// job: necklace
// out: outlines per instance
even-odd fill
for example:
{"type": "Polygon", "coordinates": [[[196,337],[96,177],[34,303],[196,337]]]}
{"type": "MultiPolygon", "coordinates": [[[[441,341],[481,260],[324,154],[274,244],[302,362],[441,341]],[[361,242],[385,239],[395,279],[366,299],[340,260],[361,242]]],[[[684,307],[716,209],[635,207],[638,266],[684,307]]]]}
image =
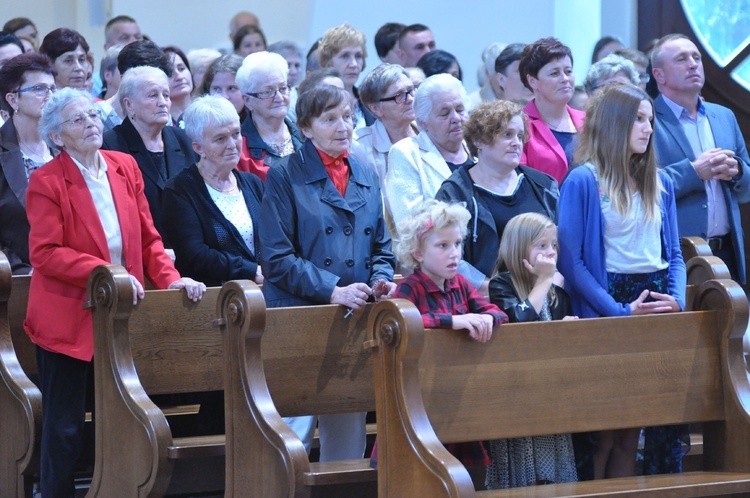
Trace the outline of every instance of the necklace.
{"type": "Polygon", "coordinates": [[[42,142],[41,153],[35,150],[28,144],[19,137],[18,136],[19,143],[22,149],[25,149],[26,152],[33,160],[34,156],[38,159],[43,161],[47,152],[48,148],[46,144],[42,142]]]}
{"type": "Polygon", "coordinates": [[[226,189],[222,189],[215,186],[210,183],[204,178],[204,182],[212,189],[220,193],[230,193],[236,190],[236,185],[233,185],[226,189]]]}
{"type": "Polygon", "coordinates": [[[542,118],[543,122],[553,131],[565,133],[575,133],[575,127],[573,126],[571,131],[571,126],[570,118],[566,116],[564,119],[559,122],[556,126],[547,120],[542,118]]]}
{"type": "Polygon", "coordinates": [[[276,143],[268,143],[269,147],[278,155],[282,157],[286,156],[294,152],[292,144],[292,138],[291,136],[282,142],[276,143]],[[290,147],[293,150],[289,151],[290,147]]]}
{"type": "Polygon", "coordinates": [[[203,179],[206,184],[212,189],[220,193],[230,193],[234,191],[238,188],[234,175],[230,174],[228,181],[231,183],[230,187],[224,189],[220,188],[214,184],[215,180],[209,180],[208,176],[200,166],[198,166],[199,173],[203,179]]]}

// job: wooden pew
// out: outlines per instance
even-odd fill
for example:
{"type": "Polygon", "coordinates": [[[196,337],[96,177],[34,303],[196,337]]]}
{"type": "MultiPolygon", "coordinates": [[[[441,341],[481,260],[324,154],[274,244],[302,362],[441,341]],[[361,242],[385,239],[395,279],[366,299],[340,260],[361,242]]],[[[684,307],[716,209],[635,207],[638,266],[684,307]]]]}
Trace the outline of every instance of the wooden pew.
{"type": "Polygon", "coordinates": [[[374,363],[378,418],[379,497],[561,496],[645,496],[674,497],[750,494],[750,386],[742,359],[742,338],[748,323],[748,302],[741,288],[732,280],[714,280],[703,283],[695,295],[695,311],[661,315],[502,325],[486,345],[471,341],[463,331],[424,330],[418,310],[407,300],[380,302],[370,316],[368,345],[377,350],[374,363]],[[467,470],[444,448],[443,443],[698,422],[704,423],[705,471],[679,474],[626,478],[480,492],[475,491],[467,470]]]}
{"type": "Polygon", "coordinates": [[[375,409],[372,359],[370,353],[362,349],[371,304],[347,318],[345,307],[333,305],[266,309],[256,284],[244,281],[225,283],[219,300],[220,320],[227,358],[226,368],[225,401],[227,444],[227,472],[225,497],[239,497],[376,496],[377,472],[369,466],[369,460],[362,459],[320,463],[310,463],[300,438],[282,421],[281,416],[371,411],[375,409]]]}
{"type": "Polygon", "coordinates": [[[209,288],[200,302],[192,303],[181,290],[151,290],[137,306],[132,305],[132,288],[127,272],[120,266],[99,266],[90,277],[88,287],[89,304],[93,311],[95,350],[95,413],[96,449],[94,475],[88,496],[161,496],[167,493],[177,493],[220,491],[224,485],[224,435],[174,438],[165,415],[150,399],[152,395],[223,390],[223,372],[224,360],[222,338],[214,324],[219,288],[209,288]]]}
{"type": "Polygon", "coordinates": [[[692,236],[690,237],[680,237],[680,243],[681,251],[683,255],[683,259],[686,263],[692,258],[698,256],[713,256],[712,252],[706,241],[699,237],[692,236]]]}
{"type": "Polygon", "coordinates": [[[34,476],[39,472],[42,404],[40,391],[27,375],[36,373],[34,346],[23,329],[29,290],[30,276],[12,276],[10,265],[5,255],[0,251],[0,497],[18,497],[31,496],[34,476]]]}

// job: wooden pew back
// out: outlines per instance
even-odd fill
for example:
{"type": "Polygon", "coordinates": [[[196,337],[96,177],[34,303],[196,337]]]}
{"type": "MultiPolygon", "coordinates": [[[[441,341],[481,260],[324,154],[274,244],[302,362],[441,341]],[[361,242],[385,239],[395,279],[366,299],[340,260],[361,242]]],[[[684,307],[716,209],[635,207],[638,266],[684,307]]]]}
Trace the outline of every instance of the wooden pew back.
{"type": "MultiPolygon", "coordinates": [[[[371,305],[347,318],[345,307],[333,305],[265,309],[260,292],[252,282],[228,282],[222,289],[219,306],[227,354],[226,387],[227,473],[226,496],[309,496],[314,485],[353,484],[375,480],[376,476],[366,460],[311,464],[300,440],[280,417],[285,416],[370,411],[375,409],[372,356],[362,348],[371,305]]],[[[364,496],[350,486],[345,492],[350,496],[364,496]]],[[[334,496],[335,492],[329,489],[323,495],[334,496]]]]}
{"type": "MultiPolygon", "coordinates": [[[[214,324],[219,288],[209,288],[201,301],[193,303],[182,290],[152,290],[134,307],[132,301],[132,287],[126,271],[122,267],[110,265],[96,268],[90,277],[88,294],[93,313],[95,341],[96,411],[96,461],[93,481],[89,494],[93,496],[160,496],[168,492],[180,492],[200,485],[201,479],[212,490],[208,473],[191,468],[173,479],[182,468],[168,422],[164,414],[151,400],[148,395],[216,390],[223,390],[223,347],[221,337],[214,324]]],[[[214,460],[211,469],[219,472],[219,489],[223,482],[223,464],[224,440],[220,438],[196,438],[181,443],[199,450],[202,443],[207,456],[214,460]]],[[[185,464],[198,463],[187,457],[185,464]]]]}
{"type": "Polygon", "coordinates": [[[39,460],[42,400],[40,391],[27,375],[36,373],[35,348],[23,329],[23,323],[26,313],[30,280],[30,276],[12,276],[10,265],[5,255],[0,251],[0,496],[25,496],[30,494],[34,476],[39,470],[39,460]]]}
{"type": "MultiPolygon", "coordinates": [[[[481,440],[682,423],[705,422],[707,434],[705,448],[709,470],[743,471],[744,490],[750,490],[750,454],[746,442],[750,434],[750,418],[743,405],[750,406],[750,388],[742,362],[742,336],[747,325],[748,303],[741,288],[731,280],[705,282],[696,293],[695,308],[704,311],[640,317],[606,318],[564,322],[510,324],[497,328],[489,344],[473,343],[463,331],[423,329],[419,312],[410,302],[401,300],[380,304],[371,317],[372,342],[379,350],[375,361],[378,408],[380,496],[474,496],[474,489],[465,470],[440,443],[481,440]]],[[[556,485],[535,490],[549,496],[571,489],[556,485]]],[[[707,485],[705,495],[717,494],[721,489],[707,485]]]]}

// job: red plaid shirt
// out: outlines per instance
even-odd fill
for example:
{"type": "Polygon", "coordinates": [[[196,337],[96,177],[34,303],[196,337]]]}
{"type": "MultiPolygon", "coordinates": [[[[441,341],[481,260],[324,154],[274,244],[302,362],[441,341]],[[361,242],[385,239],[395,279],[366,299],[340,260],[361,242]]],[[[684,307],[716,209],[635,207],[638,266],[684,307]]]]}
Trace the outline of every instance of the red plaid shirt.
{"type": "Polygon", "coordinates": [[[415,304],[422,315],[424,328],[452,328],[453,316],[472,313],[489,314],[493,316],[493,327],[509,321],[507,315],[496,306],[483,297],[468,281],[463,275],[458,274],[450,280],[446,280],[445,289],[441,290],[427,275],[420,270],[415,270],[413,274],[403,279],[397,288],[394,297],[407,299],[415,304]]]}

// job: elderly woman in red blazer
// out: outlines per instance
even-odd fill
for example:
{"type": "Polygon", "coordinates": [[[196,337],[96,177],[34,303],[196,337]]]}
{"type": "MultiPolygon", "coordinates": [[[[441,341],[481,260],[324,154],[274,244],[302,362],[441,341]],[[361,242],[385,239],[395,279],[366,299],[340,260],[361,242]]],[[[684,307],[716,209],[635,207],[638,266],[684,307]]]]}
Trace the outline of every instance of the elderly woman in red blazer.
{"type": "Polygon", "coordinates": [[[117,262],[127,268],[133,285],[134,303],[144,296],[143,286],[147,276],[156,288],[185,288],[190,299],[199,300],[206,288],[203,284],[180,276],[174,267],[153,225],[139,168],[132,157],[118,152],[101,151],[103,124],[89,94],[68,87],[54,94],[43,108],[39,131],[50,144],[62,149],[62,153],[30,176],[27,197],[27,212],[31,228],[29,237],[30,259],[33,268],[25,330],[37,347],[37,359],[43,403],[41,486],[43,496],[58,497],[74,496],[73,471],[82,446],[87,376],[93,356],[93,335],[91,311],[83,309],[88,276],[95,266],[117,262]]]}
{"type": "Polygon", "coordinates": [[[573,60],[571,50],[555,38],[544,38],[526,46],[519,62],[519,71],[522,83],[534,94],[534,98],[525,106],[524,111],[528,118],[529,138],[524,147],[521,163],[548,174],[561,183],[571,165],[577,140],[578,130],[582,128],[585,113],[573,109],[567,105],[574,93],[575,83],[573,72],[573,60]]]}

